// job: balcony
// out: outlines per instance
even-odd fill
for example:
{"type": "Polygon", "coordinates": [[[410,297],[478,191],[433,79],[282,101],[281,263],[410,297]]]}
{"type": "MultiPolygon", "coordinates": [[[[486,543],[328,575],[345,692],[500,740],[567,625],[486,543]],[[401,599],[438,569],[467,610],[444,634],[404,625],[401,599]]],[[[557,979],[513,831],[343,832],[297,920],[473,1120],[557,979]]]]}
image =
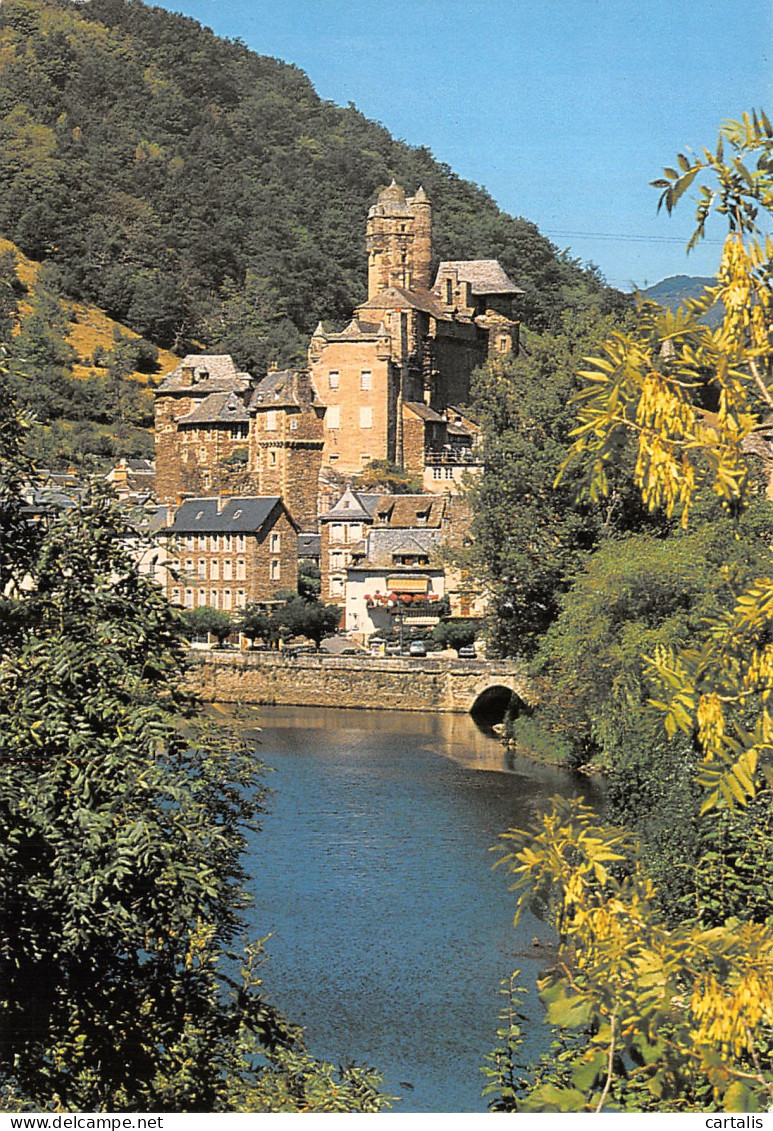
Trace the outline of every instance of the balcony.
{"type": "Polygon", "coordinates": [[[432,449],[425,449],[424,458],[426,466],[474,466],[483,464],[482,458],[470,448],[464,448],[447,446],[440,450],[432,449]]]}

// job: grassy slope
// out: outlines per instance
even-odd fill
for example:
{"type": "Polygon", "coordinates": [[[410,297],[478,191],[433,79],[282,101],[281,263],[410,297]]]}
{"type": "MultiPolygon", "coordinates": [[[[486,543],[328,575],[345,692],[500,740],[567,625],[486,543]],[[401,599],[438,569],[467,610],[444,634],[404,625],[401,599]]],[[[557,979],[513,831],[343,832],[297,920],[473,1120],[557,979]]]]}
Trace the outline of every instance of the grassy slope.
{"type": "MultiPolygon", "coordinates": [[[[71,371],[76,378],[87,379],[92,376],[106,376],[107,370],[94,365],[91,359],[96,347],[107,351],[114,343],[114,333],[119,332],[129,338],[138,339],[139,335],[109,317],[97,307],[74,302],[71,306],[71,327],[67,339],[78,357],[71,371]]],[[[33,292],[40,265],[22,254],[16,246],[8,240],[0,238],[0,254],[10,249],[17,255],[17,275],[29,292],[33,292]]],[[[142,384],[156,382],[178,365],[180,359],[170,351],[159,349],[157,373],[152,377],[140,372],[131,373],[130,379],[142,384]]],[[[23,300],[20,304],[20,313],[23,321],[28,305],[23,300]]]]}

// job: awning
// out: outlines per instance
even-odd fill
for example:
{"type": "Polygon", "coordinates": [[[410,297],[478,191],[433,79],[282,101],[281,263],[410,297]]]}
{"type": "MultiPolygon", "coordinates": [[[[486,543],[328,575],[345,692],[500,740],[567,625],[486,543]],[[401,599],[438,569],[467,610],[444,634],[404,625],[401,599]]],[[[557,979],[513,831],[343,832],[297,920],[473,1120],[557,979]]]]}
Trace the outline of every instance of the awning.
{"type": "Polygon", "coordinates": [[[421,576],[407,577],[397,577],[393,576],[386,579],[387,590],[399,594],[426,594],[429,589],[429,578],[421,576]]]}

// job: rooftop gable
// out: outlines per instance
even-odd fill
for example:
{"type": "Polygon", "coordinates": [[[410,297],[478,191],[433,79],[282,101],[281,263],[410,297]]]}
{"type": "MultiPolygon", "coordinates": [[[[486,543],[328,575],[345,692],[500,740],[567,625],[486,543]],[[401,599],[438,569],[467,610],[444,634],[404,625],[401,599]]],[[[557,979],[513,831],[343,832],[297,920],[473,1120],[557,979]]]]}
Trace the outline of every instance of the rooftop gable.
{"type": "Polygon", "coordinates": [[[242,400],[234,392],[220,392],[210,394],[187,414],[179,418],[177,422],[180,425],[248,423],[250,418],[242,400]]]}

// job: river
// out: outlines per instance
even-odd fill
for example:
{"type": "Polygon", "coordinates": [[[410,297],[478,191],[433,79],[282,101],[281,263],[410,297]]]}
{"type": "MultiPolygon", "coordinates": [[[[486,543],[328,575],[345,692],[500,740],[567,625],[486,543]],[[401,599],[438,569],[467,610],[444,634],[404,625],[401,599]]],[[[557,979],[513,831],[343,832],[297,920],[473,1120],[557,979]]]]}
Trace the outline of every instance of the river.
{"type": "Polygon", "coordinates": [[[529,823],[552,793],[593,795],[588,780],[509,756],[494,735],[482,731],[466,716],[398,712],[274,707],[260,709],[260,756],[274,770],[267,779],[275,795],[248,857],[255,899],[250,927],[261,935],[272,932],[262,973],[267,996],[304,1027],[311,1051],[336,1063],[351,1060],[380,1068],[397,1112],[485,1112],[480,1065],[493,1046],[501,1007],[500,982],[516,968],[531,991],[525,1009],[530,1017],[528,1051],[534,1055],[548,1046],[533,985],[547,953],[533,941],[550,944],[549,929],[529,916],[514,930],[507,876],[490,850],[504,830],[529,823]]]}

